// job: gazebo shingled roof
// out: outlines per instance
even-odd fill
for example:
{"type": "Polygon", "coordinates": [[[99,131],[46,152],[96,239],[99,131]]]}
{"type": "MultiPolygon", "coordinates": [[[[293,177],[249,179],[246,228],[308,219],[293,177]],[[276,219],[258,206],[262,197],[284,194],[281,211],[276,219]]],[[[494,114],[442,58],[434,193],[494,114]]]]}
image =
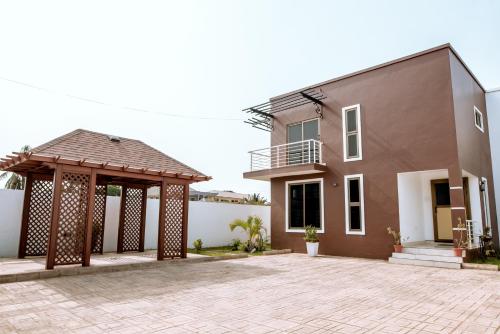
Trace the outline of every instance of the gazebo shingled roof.
{"type": "Polygon", "coordinates": [[[0,170],[22,173],[36,169],[40,171],[44,169],[44,163],[57,162],[81,166],[115,170],[120,169],[128,172],[132,172],[181,178],[191,179],[196,182],[211,179],[202,173],[182,163],[146,144],[141,141],[99,133],[81,129],[78,129],[32,149],[29,153],[14,152],[14,155],[9,155],[0,162],[0,170]]]}
{"type": "Polygon", "coordinates": [[[24,153],[15,152],[0,161],[0,170],[18,173],[26,177],[26,181],[18,257],[47,255],[46,268],[53,269],[55,265],[80,263],[84,266],[89,266],[91,253],[103,253],[107,190],[107,185],[121,185],[120,211],[118,231],[117,252],[134,251],[144,252],[144,241],[146,218],[147,191],[150,186],[160,186],[157,259],[186,257],[189,190],[189,184],[210,179],[210,177],[137,140],[124,138],[78,129],[24,153]]]}

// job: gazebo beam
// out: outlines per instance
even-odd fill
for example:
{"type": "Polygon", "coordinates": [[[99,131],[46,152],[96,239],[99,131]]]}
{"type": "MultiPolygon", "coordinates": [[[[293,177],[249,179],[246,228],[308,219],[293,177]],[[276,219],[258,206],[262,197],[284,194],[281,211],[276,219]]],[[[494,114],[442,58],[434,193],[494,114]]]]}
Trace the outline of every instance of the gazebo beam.
{"type": "Polygon", "coordinates": [[[89,191],[87,207],[87,218],[85,234],[84,243],[83,253],[83,257],[82,266],[90,266],[90,259],[92,251],[92,234],[94,214],[95,202],[96,180],[96,172],[93,168],[90,176],[89,187],[89,191]]]}

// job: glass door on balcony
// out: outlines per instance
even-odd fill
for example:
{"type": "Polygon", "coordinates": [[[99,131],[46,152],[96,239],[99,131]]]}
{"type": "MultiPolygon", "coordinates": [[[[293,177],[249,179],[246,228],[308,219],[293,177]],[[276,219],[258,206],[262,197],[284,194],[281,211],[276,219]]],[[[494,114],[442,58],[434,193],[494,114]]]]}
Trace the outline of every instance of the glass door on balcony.
{"type": "Polygon", "coordinates": [[[287,138],[288,147],[287,152],[287,164],[289,165],[313,162],[319,162],[319,154],[317,154],[319,148],[315,148],[315,143],[306,141],[310,139],[319,140],[319,119],[312,119],[314,120],[303,121],[299,123],[288,125],[287,138]]]}

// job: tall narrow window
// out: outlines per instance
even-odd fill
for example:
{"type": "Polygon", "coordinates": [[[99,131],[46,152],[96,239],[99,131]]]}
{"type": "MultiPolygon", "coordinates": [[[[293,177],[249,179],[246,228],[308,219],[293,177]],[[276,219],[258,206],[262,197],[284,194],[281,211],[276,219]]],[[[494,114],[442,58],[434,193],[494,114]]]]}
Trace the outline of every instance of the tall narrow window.
{"type": "Polygon", "coordinates": [[[344,150],[344,161],[354,161],[362,159],[361,134],[360,109],[360,104],[351,106],[342,109],[343,134],[344,150]]]}
{"type": "Polygon", "coordinates": [[[323,206],[322,202],[323,184],[322,179],[313,179],[315,180],[293,181],[286,182],[286,192],[287,200],[286,207],[287,223],[286,228],[287,232],[302,232],[306,226],[311,225],[316,227],[321,233],[323,230],[323,206]]]}
{"type": "Polygon", "coordinates": [[[475,125],[480,131],[484,132],[484,129],[483,116],[481,112],[478,108],[474,106],[474,119],[475,125]]]}
{"type": "Polygon", "coordinates": [[[356,234],[363,235],[365,234],[364,211],[364,201],[363,178],[363,174],[359,174],[355,175],[351,175],[345,176],[345,204],[346,234],[356,234]]]}

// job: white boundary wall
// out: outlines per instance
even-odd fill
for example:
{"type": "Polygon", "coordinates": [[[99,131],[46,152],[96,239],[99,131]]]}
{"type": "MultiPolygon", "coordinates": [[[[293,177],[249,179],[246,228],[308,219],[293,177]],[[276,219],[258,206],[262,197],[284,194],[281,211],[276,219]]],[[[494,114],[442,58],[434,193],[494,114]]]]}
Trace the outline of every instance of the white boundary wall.
{"type": "Polygon", "coordinates": [[[495,187],[495,193],[497,213],[497,220],[499,229],[500,231],[500,220],[498,220],[498,210],[500,210],[500,139],[500,88],[486,93],[487,114],[488,130],[489,130],[491,154],[495,187]]]}
{"type": "MultiPolygon", "coordinates": [[[[188,247],[192,247],[193,241],[201,237],[204,247],[227,245],[235,238],[244,239],[246,235],[240,231],[231,232],[228,225],[232,221],[238,218],[245,219],[250,215],[258,215],[263,219],[265,228],[270,236],[270,206],[265,206],[189,201],[188,228],[188,247]]],[[[17,257],[23,202],[24,191],[14,190],[0,190],[0,257],[17,257]]],[[[104,238],[104,252],[110,252],[116,251],[119,217],[120,197],[107,196],[107,202],[104,238]]],[[[155,199],[148,199],[146,217],[145,249],[156,249],[157,245],[159,201],[155,199]]]]}

